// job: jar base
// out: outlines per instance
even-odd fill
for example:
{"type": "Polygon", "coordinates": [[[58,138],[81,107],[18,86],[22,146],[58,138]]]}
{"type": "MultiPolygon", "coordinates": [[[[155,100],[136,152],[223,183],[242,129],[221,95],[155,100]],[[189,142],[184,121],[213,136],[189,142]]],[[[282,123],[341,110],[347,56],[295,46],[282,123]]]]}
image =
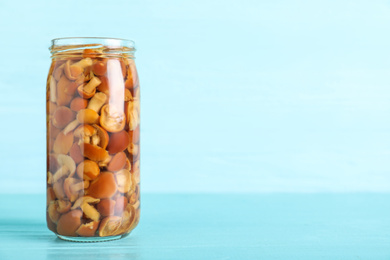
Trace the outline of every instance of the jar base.
{"type": "Polygon", "coordinates": [[[93,242],[102,242],[116,240],[126,237],[129,233],[125,234],[116,236],[98,237],[73,237],[58,235],[57,233],[57,236],[61,239],[66,241],[77,242],[86,242],[84,243],[93,242]]]}

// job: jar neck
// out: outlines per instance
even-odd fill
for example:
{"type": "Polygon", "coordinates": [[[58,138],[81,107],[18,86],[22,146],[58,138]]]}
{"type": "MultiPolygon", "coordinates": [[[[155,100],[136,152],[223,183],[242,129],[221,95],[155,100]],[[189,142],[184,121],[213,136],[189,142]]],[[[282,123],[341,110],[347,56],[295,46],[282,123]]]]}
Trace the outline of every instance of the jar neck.
{"type": "Polygon", "coordinates": [[[70,58],[75,57],[75,58],[89,55],[98,58],[129,58],[134,59],[134,54],[135,50],[134,46],[134,42],[130,40],[110,38],[84,37],[79,37],[75,38],[63,38],[53,39],[51,47],[49,49],[51,52],[53,59],[60,58],[70,58]]]}

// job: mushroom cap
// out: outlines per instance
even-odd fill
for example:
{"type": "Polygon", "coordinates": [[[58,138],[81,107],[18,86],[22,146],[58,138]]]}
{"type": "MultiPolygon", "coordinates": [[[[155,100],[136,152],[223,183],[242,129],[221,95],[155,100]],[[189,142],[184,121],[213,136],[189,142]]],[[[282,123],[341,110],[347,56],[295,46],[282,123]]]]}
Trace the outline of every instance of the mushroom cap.
{"type": "Polygon", "coordinates": [[[79,236],[86,237],[90,237],[95,236],[97,228],[98,228],[100,221],[93,221],[85,224],[83,224],[78,228],[76,232],[79,236]]]}
{"type": "Polygon", "coordinates": [[[96,129],[97,135],[98,135],[100,140],[99,145],[101,148],[106,149],[107,146],[109,142],[109,136],[106,130],[103,129],[103,128],[96,124],[95,124],[92,126],[96,129]]]}
{"type": "Polygon", "coordinates": [[[100,200],[90,196],[84,196],[79,198],[78,198],[73,205],[71,209],[73,210],[74,209],[81,207],[81,205],[86,204],[95,204],[100,202],[100,200]]]}
{"type": "Polygon", "coordinates": [[[122,193],[126,193],[129,191],[130,191],[132,183],[131,175],[130,171],[126,170],[127,169],[123,169],[115,173],[115,177],[117,184],[118,187],[116,188],[122,193]]]}
{"type": "Polygon", "coordinates": [[[120,132],[111,134],[107,147],[107,151],[111,154],[115,154],[121,152],[125,150],[129,144],[130,139],[128,134],[125,130],[121,131],[120,132]]]}
{"type": "Polygon", "coordinates": [[[82,161],[77,167],[77,174],[81,179],[92,180],[93,180],[99,175],[100,171],[99,165],[94,161],[88,160],[84,160],[86,161],[82,161]]]}
{"type": "Polygon", "coordinates": [[[80,123],[85,124],[94,124],[98,122],[99,120],[99,116],[97,112],[91,109],[85,108],[87,109],[81,109],[77,114],[77,119],[80,123]]]}
{"type": "Polygon", "coordinates": [[[133,144],[139,143],[140,137],[140,127],[138,124],[138,127],[132,131],[131,130],[129,131],[128,132],[130,140],[130,143],[135,143],[133,144]]]}
{"type": "Polygon", "coordinates": [[[97,205],[97,209],[103,217],[114,215],[115,209],[115,207],[116,201],[111,199],[102,199],[97,205]]]}
{"type": "Polygon", "coordinates": [[[73,144],[69,152],[70,157],[74,160],[76,164],[78,164],[82,162],[84,158],[81,151],[80,147],[77,143],[73,143],[73,144]]]}
{"type": "Polygon", "coordinates": [[[99,229],[99,236],[103,237],[107,236],[111,236],[114,235],[119,228],[121,224],[122,219],[118,216],[108,216],[101,221],[99,229]]]}
{"type": "Polygon", "coordinates": [[[115,201],[115,208],[114,208],[116,216],[117,215],[122,215],[123,212],[126,208],[128,203],[128,199],[125,197],[120,195],[119,197],[118,195],[115,201]]]}
{"type": "Polygon", "coordinates": [[[85,135],[86,136],[91,136],[95,134],[96,132],[96,127],[95,129],[92,125],[85,124],[78,126],[74,131],[74,133],[75,137],[80,138],[81,138],[85,135]]]}
{"type": "Polygon", "coordinates": [[[108,80],[106,76],[100,76],[98,77],[101,82],[99,86],[97,86],[97,90],[104,93],[108,96],[109,96],[110,92],[109,84],[108,80]]]}
{"type": "Polygon", "coordinates": [[[96,89],[95,89],[90,93],[84,91],[84,85],[86,84],[80,84],[82,85],[78,86],[77,90],[80,96],[86,99],[89,99],[93,97],[96,92],[96,89]]]}
{"type": "Polygon", "coordinates": [[[103,172],[93,181],[91,183],[88,189],[88,195],[92,196],[93,197],[102,199],[111,197],[116,193],[117,189],[117,187],[113,173],[109,172],[103,172]]]}
{"type": "Polygon", "coordinates": [[[109,156],[107,151],[104,149],[98,146],[95,146],[88,143],[82,143],[84,144],[80,144],[81,150],[84,151],[84,156],[94,161],[102,161],[106,159],[109,156]]]}
{"type": "Polygon", "coordinates": [[[57,230],[58,234],[66,236],[77,236],[76,232],[80,226],[81,224],[82,211],[80,210],[71,210],[60,217],[57,224],[57,230]]]}
{"type": "Polygon", "coordinates": [[[124,129],[126,123],[125,114],[121,111],[114,111],[117,109],[110,107],[110,106],[106,104],[101,108],[100,125],[109,132],[110,132],[114,133],[119,132],[124,129]]]}
{"type": "Polygon", "coordinates": [[[126,154],[124,152],[120,152],[116,154],[115,154],[109,163],[107,167],[107,171],[108,170],[112,172],[115,172],[120,170],[125,166],[127,157],[126,158],[126,154]]]}
{"type": "Polygon", "coordinates": [[[68,154],[68,153],[72,146],[74,138],[73,133],[74,132],[69,132],[69,133],[65,135],[62,130],[62,132],[59,133],[56,138],[53,145],[53,149],[54,153],[63,155],[68,154]]]}
{"type": "Polygon", "coordinates": [[[71,186],[75,184],[78,181],[74,178],[67,178],[64,180],[64,184],[63,188],[66,195],[69,200],[73,202],[74,201],[78,198],[79,194],[75,192],[72,192],[71,186]]]}
{"type": "Polygon", "coordinates": [[[88,104],[88,100],[78,97],[72,100],[70,104],[70,109],[76,112],[77,112],[82,109],[84,109],[86,108],[88,104]]]}
{"type": "Polygon", "coordinates": [[[71,176],[75,173],[76,169],[76,165],[74,161],[70,156],[62,154],[59,154],[56,156],[57,162],[60,165],[58,166],[66,165],[68,168],[70,172],[69,176],[70,175],[71,176]]]}
{"type": "Polygon", "coordinates": [[[107,66],[106,62],[102,61],[96,61],[92,66],[92,72],[96,75],[100,76],[105,74],[107,70],[107,66]]]}

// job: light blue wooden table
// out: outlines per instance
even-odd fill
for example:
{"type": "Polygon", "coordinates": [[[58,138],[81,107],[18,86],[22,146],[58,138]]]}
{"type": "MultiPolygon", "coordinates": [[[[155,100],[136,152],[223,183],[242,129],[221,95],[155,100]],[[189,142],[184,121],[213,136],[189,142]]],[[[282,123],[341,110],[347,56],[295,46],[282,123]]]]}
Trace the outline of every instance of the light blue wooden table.
{"type": "Polygon", "coordinates": [[[390,194],[244,194],[209,195],[187,194],[142,194],[141,224],[125,239],[110,242],[92,243],[75,243],[60,240],[46,228],[44,211],[45,203],[45,195],[0,195],[0,260],[17,259],[134,259],[333,259],[390,259],[390,194]]]}

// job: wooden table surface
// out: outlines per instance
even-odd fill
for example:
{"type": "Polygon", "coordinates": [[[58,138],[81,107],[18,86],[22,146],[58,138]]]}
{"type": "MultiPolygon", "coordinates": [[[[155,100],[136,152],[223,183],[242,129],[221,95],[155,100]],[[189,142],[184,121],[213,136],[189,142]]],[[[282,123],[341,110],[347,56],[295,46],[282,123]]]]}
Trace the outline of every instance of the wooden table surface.
{"type": "Polygon", "coordinates": [[[128,237],[117,241],[94,243],[80,243],[61,241],[45,227],[45,195],[20,195],[2,194],[0,198],[0,260],[17,259],[132,259],[333,259],[390,259],[390,194],[197,194],[143,194],[141,200],[141,223],[128,237]]]}

